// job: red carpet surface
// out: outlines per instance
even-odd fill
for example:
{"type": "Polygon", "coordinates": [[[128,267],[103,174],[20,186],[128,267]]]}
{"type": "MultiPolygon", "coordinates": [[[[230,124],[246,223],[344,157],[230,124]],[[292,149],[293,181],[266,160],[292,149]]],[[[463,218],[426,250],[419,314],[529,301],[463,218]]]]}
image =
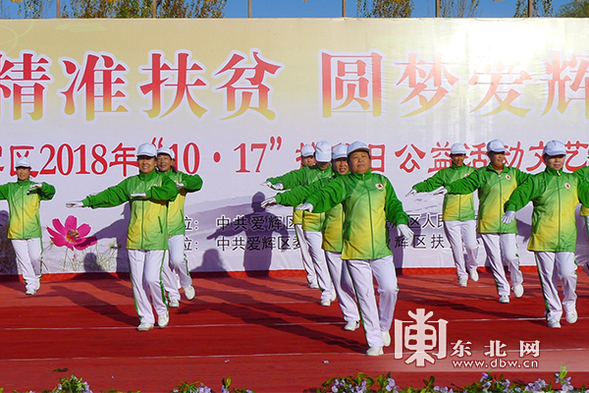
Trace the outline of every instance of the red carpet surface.
{"type": "Polygon", "coordinates": [[[579,270],[578,297],[579,321],[571,326],[562,320],[562,329],[548,329],[543,317],[543,300],[536,272],[524,272],[525,295],[518,300],[512,296],[510,304],[499,304],[491,274],[481,271],[479,283],[469,282],[466,288],[458,287],[454,274],[399,275],[400,292],[395,315],[399,329],[392,328],[393,345],[385,349],[385,356],[373,358],[363,355],[367,348],[363,331],[345,332],[337,301],[329,307],[319,306],[319,291],[308,288],[303,277],[194,278],[197,297],[192,301],[182,300],[180,309],[171,309],[171,321],[167,328],[141,332],[135,330],[139,322],[134,307],[129,280],[111,277],[101,278],[91,275],[65,280],[44,277],[40,291],[34,296],[25,296],[23,283],[13,281],[0,281],[2,325],[0,329],[0,387],[8,391],[38,391],[55,387],[61,378],[74,374],[88,382],[93,391],[116,389],[122,391],[169,392],[182,381],[200,381],[218,392],[223,378],[231,377],[233,387],[245,387],[259,392],[301,392],[317,388],[327,379],[362,372],[374,377],[390,371],[399,386],[423,387],[423,380],[433,374],[439,386],[460,387],[479,381],[483,372],[503,374],[513,381],[532,382],[541,377],[549,383],[562,364],[566,365],[574,387],[589,383],[589,334],[589,278],[579,270]]]}

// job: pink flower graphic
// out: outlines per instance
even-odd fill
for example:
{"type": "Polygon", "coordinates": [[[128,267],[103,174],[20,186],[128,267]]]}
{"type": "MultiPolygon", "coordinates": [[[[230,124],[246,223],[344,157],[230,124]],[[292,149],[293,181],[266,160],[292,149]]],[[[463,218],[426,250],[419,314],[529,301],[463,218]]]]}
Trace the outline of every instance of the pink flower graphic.
{"type": "Polygon", "coordinates": [[[66,218],[65,225],[63,225],[58,218],[52,220],[55,230],[49,227],[46,228],[51,236],[51,239],[56,246],[60,247],[64,246],[72,250],[76,249],[79,250],[83,250],[97,243],[97,240],[95,236],[85,237],[90,233],[91,227],[87,224],[83,224],[77,227],[77,217],[71,215],[66,218]]]}

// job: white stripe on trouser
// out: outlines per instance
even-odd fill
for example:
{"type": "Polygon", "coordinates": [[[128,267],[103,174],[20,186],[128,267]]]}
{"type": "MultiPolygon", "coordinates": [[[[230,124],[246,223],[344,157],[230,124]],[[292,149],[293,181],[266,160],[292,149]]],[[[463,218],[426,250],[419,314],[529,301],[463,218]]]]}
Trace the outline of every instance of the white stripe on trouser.
{"type": "Polygon", "coordinates": [[[155,320],[151,305],[152,301],[157,314],[161,315],[168,311],[164,296],[161,275],[164,257],[164,250],[128,250],[130,272],[134,298],[136,307],[141,323],[149,323],[154,324],[155,320]]]}
{"type": "Polygon", "coordinates": [[[162,271],[162,279],[165,288],[169,295],[171,300],[173,299],[180,300],[180,294],[177,287],[177,277],[179,278],[180,286],[184,288],[191,286],[192,282],[184,252],[184,235],[176,235],[168,239],[169,250],[166,252],[166,256],[165,260],[169,262],[164,264],[162,271]]]}
{"type": "Polygon", "coordinates": [[[470,270],[477,267],[476,257],[478,252],[476,240],[476,220],[470,220],[468,221],[444,221],[444,229],[452,250],[454,260],[457,270],[457,274],[459,278],[467,278],[468,274],[467,269],[470,270]],[[464,253],[466,251],[466,259],[464,253]]]}
{"type": "Polygon", "coordinates": [[[509,296],[510,292],[509,282],[506,277],[503,261],[507,263],[510,272],[511,282],[513,286],[519,285],[523,283],[523,276],[519,268],[519,259],[517,255],[516,235],[512,233],[483,233],[481,234],[487,255],[487,260],[490,266],[496,283],[499,296],[509,296]]]}
{"type": "Polygon", "coordinates": [[[547,320],[560,320],[563,313],[563,306],[565,311],[571,311],[575,309],[577,296],[575,292],[577,280],[577,276],[576,272],[577,266],[575,262],[573,252],[534,252],[535,254],[545,302],[547,320]],[[561,304],[558,292],[558,280],[561,280],[563,292],[563,300],[561,304]]]}
{"type": "Polygon", "coordinates": [[[347,263],[356,293],[368,345],[372,347],[378,346],[382,347],[384,344],[381,331],[390,331],[398,294],[397,279],[392,255],[380,259],[362,260],[348,260],[347,263]],[[373,283],[373,274],[376,279],[380,298],[377,306],[373,283]]]}
{"type": "Polygon", "coordinates": [[[329,270],[338,300],[339,305],[345,321],[359,321],[360,319],[357,305],[355,299],[354,290],[348,268],[343,266],[343,262],[341,258],[341,253],[337,253],[329,251],[325,251],[325,254],[329,270]]]}
{"type": "Polygon", "coordinates": [[[17,265],[23,277],[25,284],[27,290],[38,290],[40,286],[41,268],[41,252],[42,250],[40,238],[33,238],[29,239],[11,239],[11,240],[16,256],[17,265]]]}
{"type": "Polygon", "coordinates": [[[295,232],[298,240],[303,266],[307,274],[307,280],[309,284],[317,283],[317,278],[310,253],[309,249],[309,245],[303,233],[302,224],[295,224],[295,232]]]}
{"type": "Polygon", "coordinates": [[[331,299],[333,291],[333,286],[328,269],[324,251],[321,247],[322,245],[322,232],[304,231],[304,235],[309,245],[309,250],[317,277],[317,282],[322,292],[321,297],[322,299],[327,298],[331,299]]]}

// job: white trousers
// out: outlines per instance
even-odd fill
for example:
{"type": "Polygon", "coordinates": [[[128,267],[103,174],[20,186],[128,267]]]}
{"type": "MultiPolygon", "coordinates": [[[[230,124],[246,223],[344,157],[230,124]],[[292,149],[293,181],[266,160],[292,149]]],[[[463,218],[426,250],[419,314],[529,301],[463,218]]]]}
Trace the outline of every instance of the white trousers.
{"type": "Polygon", "coordinates": [[[355,299],[354,289],[348,268],[344,267],[344,263],[341,258],[341,253],[325,251],[325,254],[329,270],[338,300],[339,305],[345,321],[360,321],[358,309],[355,299]]]}
{"type": "Polygon", "coordinates": [[[546,309],[546,317],[548,321],[558,320],[562,317],[563,309],[568,312],[575,310],[577,297],[575,292],[577,280],[577,276],[576,272],[577,266],[575,262],[573,252],[533,252],[535,253],[538,270],[542,286],[546,309]],[[563,300],[561,304],[558,292],[558,280],[561,280],[563,295],[563,300]]]}
{"type": "Polygon", "coordinates": [[[446,236],[450,244],[457,272],[458,278],[467,278],[468,274],[467,270],[476,269],[477,265],[476,259],[478,250],[476,240],[476,220],[470,220],[468,221],[444,221],[444,228],[446,236]]]}
{"type": "Polygon", "coordinates": [[[307,274],[307,280],[309,284],[317,284],[317,278],[310,253],[309,245],[303,233],[302,224],[295,224],[295,231],[299,244],[303,266],[307,274]]]}
{"type": "Polygon", "coordinates": [[[368,345],[372,347],[378,346],[382,347],[384,344],[381,332],[390,330],[393,318],[398,292],[397,279],[392,255],[380,259],[364,260],[348,260],[347,263],[356,294],[368,345]],[[377,306],[373,282],[373,274],[376,279],[380,298],[377,306]]]}
{"type": "Polygon", "coordinates": [[[499,296],[509,296],[510,292],[509,282],[506,277],[503,261],[508,265],[512,286],[523,284],[523,276],[519,268],[519,259],[517,254],[516,235],[512,233],[505,234],[489,233],[483,233],[481,234],[487,255],[487,260],[491,268],[496,284],[499,296]]]}
{"type": "Polygon", "coordinates": [[[128,250],[130,272],[135,304],[141,323],[155,323],[155,319],[152,308],[152,302],[157,314],[161,315],[167,312],[167,305],[165,301],[165,295],[164,288],[162,284],[161,275],[165,254],[164,250],[128,250]]]}
{"type": "Polygon", "coordinates": [[[16,256],[17,265],[22,274],[25,284],[27,290],[38,290],[40,286],[41,270],[41,259],[42,247],[40,238],[32,238],[28,239],[13,239],[11,240],[16,256]]]}
{"type": "Polygon", "coordinates": [[[322,232],[307,231],[303,231],[306,239],[309,245],[309,249],[316,275],[317,275],[317,282],[322,292],[321,297],[322,299],[326,298],[331,299],[334,290],[327,264],[324,251],[321,247],[322,245],[322,232]]]}
{"type": "Polygon", "coordinates": [[[162,271],[162,279],[165,289],[168,293],[171,300],[180,300],[180,294],[177,285],[178,278],[182,289],[193,285],[184,251],[184,235],[176,235],[168,239],[169,250],[167,250],[165,259],[169,263],[164,263],[162,271]]]}

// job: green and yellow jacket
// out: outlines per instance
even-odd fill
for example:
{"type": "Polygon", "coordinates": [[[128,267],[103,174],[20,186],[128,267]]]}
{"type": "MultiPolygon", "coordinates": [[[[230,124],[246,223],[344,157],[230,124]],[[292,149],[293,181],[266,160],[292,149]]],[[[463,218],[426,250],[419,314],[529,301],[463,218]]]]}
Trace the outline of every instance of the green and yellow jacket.
{"type": "Polygon", "coordinates": [[[528,249],[532,251],[567,252],[574,252],[577,238],[575,211],[580,199],[589,205],[589,184],[581,182],[576,175],[547,167],[544,172],[531,176],[528,180],[517,187],[505,205],[505,211],[516,211],[522,208],[531,201],[534,207],[532,217],[532,224],[528,249]]]}
{"type": "Polygon", "coordinates": [[[167,176],[177,184],[182,183],[184,187],[179,190],[176,199],[170,202],[168,206],[168,236],[171,237],[185,234],[185,218],[184,211],[185,201],[187,193],[199,191],[202,187],[203,182],[201,177],[197,174],[191,175],[178,171],[174,168],[163,174],[167,176]]]}
{"type": "Polygon", "coordinates": [[[478,233],[517,233],[517,228],[515,220],[509,224],[505,224],[501,220],[504,214],[504,205],[511,195],[514,190],[527,179],[530,175],[516,168],[505,166],[500,174],[490,165],[477,169],[467,177],[460,179],[445,186],[449,194],[469,194],[477,190],[479,199],[478,220],[478,233]]]}
{"type": "MultiPolygon", "coordinates": [[[[582,182],[589,182],[589,166],[585,166],[578,169],[573,173],[578,176],[582,182]]],[[[589,216],[589,207],[583,204],[581,207],[580,211],[580,215],[583,216],[589,216]]]]}
{"type": "MultiPolygon", "coordinates": [[[[442,215],[443,221],[470,221],[475,219],[474,204],[473,193],[468,194],[446,194],[444,197],[442,215]]],[[[439,170],[435,175],[411,187],[418,192],[431,192],[441,187],[468,176],[477,169],[466,165],[457,166],[452,164],[453,166],[439,170]]]]}
{"type": "Polygon", "coordinates": [[[174,200],[178,193],[176,185],[171,178],[156,171],[146,174],[140,174],[127,178],[117,185],[109,188],[95,195],[87,196],[83,201],[85,207],[114,207],[130,201],[131,215],[128,227],[127,242],[127,249],[150,250],[168,250],[168,244],[168,202],[174,200]],[[146,199],[134,199],[130,196],[137,193],[146,193],[146,199]]]}
{"type": "MultiPolygon", "coordinates": [[[[273,184],[281,183],[286,191],[296,187],[309,185],[320,179],[327,179],[333,177],[334,173],[330,164],[326,169],[322,170],[316,165],[309,167],[303,167],[299,169],[291,171],[279,177],[268,178],[267,181],[273,184]]],[[[302,226],[304,231],[320,232],[324,223],[325,218],[325,214],[303,212],[303,217],[302,226]]]]}
{"type": "Polygon", "coordinates": [[[43,182],[41,188],[37,189],[30,189],[31,185],[36,183],[29,180],[25,181],[18,180],[17,182],[9,183],[0,186],[0,200],[7,200],[9,207],[9,224],[7,237],[10,239],[29,239],[42,237],[42,231],[40,221],[39,209],[41,200],[51,200],[55,194],[55,190],[54,186],[43,182]]]}
{"type": "Polygon", "coordinates": [[[346,176],[341,176],[335,179],[327,186],[321,190],[309,196],[306,201],[314,206],[314,211],[321,212],[328,211],[341,203],[343,207],[344,218],[342,259],[379,259],[393,254],[389,246],[389,233],[387,223],[389,221],[396,225],[409,223],[409,217],[403,210],[402,204],[397,197],[390,182],[385,176],[369,171],[363,174],[352,173],[346,176]]]}

